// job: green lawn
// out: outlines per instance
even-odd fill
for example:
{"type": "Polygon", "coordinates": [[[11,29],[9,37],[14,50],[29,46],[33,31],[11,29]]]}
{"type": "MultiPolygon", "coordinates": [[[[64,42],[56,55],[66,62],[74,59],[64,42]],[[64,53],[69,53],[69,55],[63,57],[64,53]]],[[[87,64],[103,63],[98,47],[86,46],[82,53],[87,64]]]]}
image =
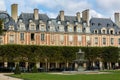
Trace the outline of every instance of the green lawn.
{"type": "Polygon", "coordinates": [[[25,80],[120,80],[120,71],[111,71],[111,73],[109,74],[83,74],[69,75],[62,75],[56,74],[42,73],[26,73],[19,75],[10,75],[12,76],[22,78],[25,80]]]}

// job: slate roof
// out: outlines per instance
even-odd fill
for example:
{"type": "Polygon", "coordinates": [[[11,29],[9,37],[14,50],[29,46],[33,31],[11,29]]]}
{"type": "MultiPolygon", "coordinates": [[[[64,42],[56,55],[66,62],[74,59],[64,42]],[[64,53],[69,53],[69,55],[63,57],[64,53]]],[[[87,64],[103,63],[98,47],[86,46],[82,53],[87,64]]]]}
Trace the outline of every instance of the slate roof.
{"type": "Polygon", "coordinates": [[[34,20],[34,14],[32,13],[21,13],[21,16],[20,14],[19,19],[22,19],[24,24],[25,24],[26,29],[28,30],[29,26],[29,20],[32,20],[37,26],[37,31],[39,27],[38,28],[39,24],[39,20],[41,20],[46,23],[48,23],[46,22],[50,19],[49,18],[46,14],[39,14],[39,19],[38,20],[34,20]]]}
{"type": "Polygon", "coordinates": [[[116,33],[120,30],[120,28],[109,18],[91,18],[90,23],[90,29],[92,33],[93,33],[95,29],[99,31],[100,34],[100,30],[103,28],[106,28],[108,31],[110,28],[114,28],[116,33]]]}

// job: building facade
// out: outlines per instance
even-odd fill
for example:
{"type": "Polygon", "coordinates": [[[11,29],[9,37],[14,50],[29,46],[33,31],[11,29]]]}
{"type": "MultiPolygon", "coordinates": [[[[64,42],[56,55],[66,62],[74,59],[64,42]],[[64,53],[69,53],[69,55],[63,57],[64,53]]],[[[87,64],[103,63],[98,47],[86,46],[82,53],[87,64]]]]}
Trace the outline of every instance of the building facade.
{"type": "Polygon", "coordinates": [[[78,12],[77,11],[76,16],[68,16],[64,15],[64,11],[60,11],[60,12],[57,17],[58,18],[50,18],[45,14],[39,14],[39,10],[35,8],[33,13],[21,13],[19,17],[18,14],[18,9],[17,4],[13,4],[11,7],[11,16],[5,11],[1,11],[0,14],[0,18],[3,19],[4,19],[3,28],[3,29],[7,31],[0,37],[0,44],[14,44],[33,45],[38,45],[57,46],[88,46],[86,45],[93,46],[114,46],[119,47],[120,43],[120,37],[119,18],[119,13],[115,13],[115,18],[116,22],[114,23],[111,19],[107,18],[91,18],[89,21],[89,10],[86,10],[82,12],[82,18],[80,12],[78,12]]]}
{"type": "Polygon", "coordinates": [[[21,13],[18,17],[18,6],[17,4],[13,4],[11,7],[11,16],[5,11],[0,11],[0,19],[4,19],[3,28],[5,30],[4,34],[0,36],[0,43],[1,45],[8,44],[12,44],[31,45],[38,45],[57,46],[96,46],[100,47],[105,46],[114,46],[119,47],[120,45],[120,15],[119,13],[115,13],[115,22],[114,22],[109,18],[91,18],[89,21],[89,10],[84,10],[82,13],[78,12],[77,12],[75,16],[71,16],[65,15],[64,11],[60,11],[57,17],[55,18],[51,18],[49,17],[45,14],[39,13],[39,11],[38,9],[34,9],[33,13],[21,13]]]}

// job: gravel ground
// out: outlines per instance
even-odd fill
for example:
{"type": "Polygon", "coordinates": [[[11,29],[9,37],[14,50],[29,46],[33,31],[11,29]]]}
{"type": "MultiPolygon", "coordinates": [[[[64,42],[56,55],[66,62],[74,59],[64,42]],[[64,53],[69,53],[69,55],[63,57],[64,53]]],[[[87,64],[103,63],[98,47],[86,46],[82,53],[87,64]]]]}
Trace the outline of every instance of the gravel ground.
{"type": "Polygon", "coordinates": [[[23,79],[14,78],[9,76],[5,76],[5,75],[10,74],[12,73],[0,73],[0,80],[21,80],[23,79]]]}

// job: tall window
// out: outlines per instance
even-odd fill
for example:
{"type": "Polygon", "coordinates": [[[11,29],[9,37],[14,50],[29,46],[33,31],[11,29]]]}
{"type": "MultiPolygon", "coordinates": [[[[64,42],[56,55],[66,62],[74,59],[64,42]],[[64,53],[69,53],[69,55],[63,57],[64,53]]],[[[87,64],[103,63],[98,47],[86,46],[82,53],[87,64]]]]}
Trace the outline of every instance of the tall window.
{"type": "Polygon", "coordinates": [[[62,32],[64,31],[64,26],[59,26],[59,31],[62,32]]]}
{"type": "Polygon", "coordinates": [[[56,39],[54,37],[56,36],[53,34],[51,34],[51,41],[54,41],[56,39]]]}
{"type": "Polygon", "coordinates": [[[114,43],[114,38],[111,38],[111,41],[110,41],[113,46],[114,43]]]}
{"type": "Polygon", "coordinates": [[[71,35],[69,35],[69,41],[72,42],[73,40],[73,36],[71,35]]]}
{"type": "Polygon", "coordinates": [[[20,25],[19,23],[19,29],[21,30],[25,30],[25,26],[22,22],[20,25]]]}
{"type": "Polygon", "coordinates": [[[34,30],[34,26],[35,27],[32,23],[31,28],[31,30],[34,30]]]}
{"type": "Polygon", "coordinates": [[[35,34],[33,33],[31,33],[31,40],[35,40],[35,34]]]}
{"type": "Polygon", "coordinates": [[[106,30],[101,31],[104,33],[102,34],[106,34],[106,30]]]}
{"type": "Polygon", "coordinates": [[[20,40],[24,40],[24,33],[20,33],[20,40]]]}
{"type": "Polygon", "coordinates": [[[50,26],[50,31],[55,31],[55,27],[54,26],[50,26]]]}
{"type": "Polygon", "coordinates": [[[106,44],[106,38],[102,38],[104,39],[102,40],[104,45],[106,44]]]}
{"type": "Polygon", "coordinates": [[[95,41],[94,39],[95,44],[98,44],[98,37],[95,37],[95,41]]]}
{"type": "Polygon", "coordinates": [[[3,42],[2,37],[0,37],[0,44],[4,43],[3,42]]]}
{"type": "Polygon", "coordinates": [[[77,32],[82,32],[82,31],[80,27],[77,27],[77,32]]]}
{"type": "Polygon", "coordinates": [[[41,35],[41,41],[44,41],[45,39],[45,34],[43,32],[41,35]]]}
{"type": "Polygon", "coordinates": [[[73,30],[72,26],[69,26],[69,32],[73,32],[73,30]]]}
{"type": "Polygon", "coordinates": [[[10,43],[14,43],[14,35],[10,35],[9,37],[9,41],[10,43]]]}
{"type": "Polygon", "coordinates": [[[120,45],[120,37],[118,40],[118,44],[120,45]]]}
{"type": "Polygon", "coordinates": [[[44,25],[39,26],[41,27],[41,31],[45,31],[44,25]]]}
{"type": "Polygon", "coordinates": [[[81,42],[82,40],[82,36],[80,35],[78,35],[78,41],[81,42]]]}
{"type": "Polygon", "coordinates": [[[30,26],[30,30],[36,30],[36,25],[33,23],[31,23],[30,26]]]}
{"type": "Polygon", "coordinates": [[[64,41],[64,35],[61,34],[60,37],[60,41],[64,41]]]}

